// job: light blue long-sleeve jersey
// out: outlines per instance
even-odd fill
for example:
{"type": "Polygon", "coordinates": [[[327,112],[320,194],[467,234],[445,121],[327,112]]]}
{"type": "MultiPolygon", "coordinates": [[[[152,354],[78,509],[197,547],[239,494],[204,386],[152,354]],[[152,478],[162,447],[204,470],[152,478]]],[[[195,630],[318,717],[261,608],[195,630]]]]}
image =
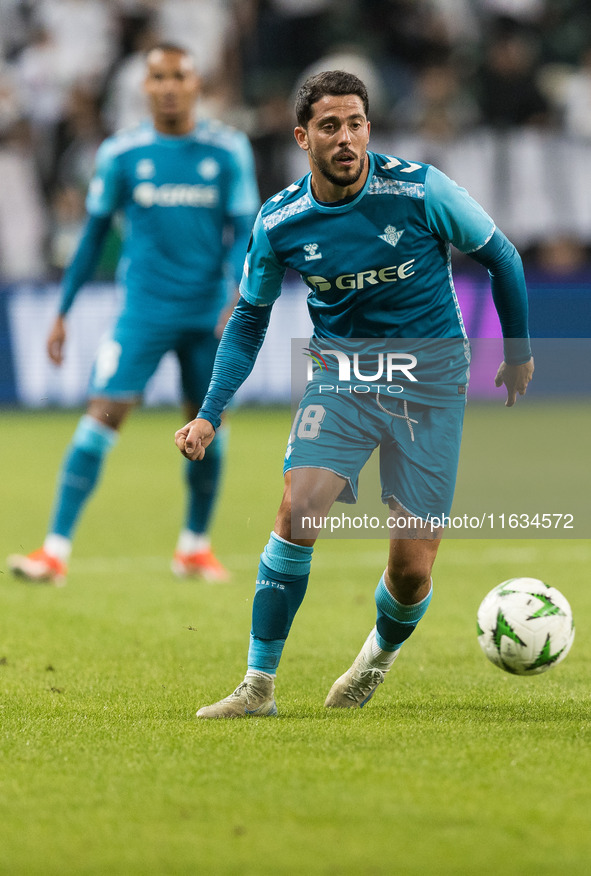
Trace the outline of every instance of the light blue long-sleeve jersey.
{"type": "Polygon", "coordinates": [[[527,293],[521,260],[515,248],[496,227],[492,219],[466,191],[433,166],[368,151],[369,171],[365,184],[353,198],[339,204],[321,204],[313,196],[310,173],[265,202],[256,219],[240,286],[241,301],[229,322],[219,350],[209,391],[200,414],[216,425],[224,406],[250,371],[266,330],[271,306],[281,292],[283,278],[288,268],[298,272],[308,288],[307,301],[316,339],[459,339],[446,369],[452,375],[447,381],[438,356],[429,360],[442,377],[425,403],[446,401],[463,404],[465,397],[457,385],[467,382],[467,363],[463,341],[466,335],[451,272],[451,245],[474,258],[489,270],[492,292],[505,338],[505,360],[515,365],[530,359],[527,293]]]}
{"type": "Polygon", "coordinates": [[[125,290],[125,308],[133,314],[169,325],[181,322],[187,327],[212,328],[227,300],[228,284],[240,278],[248,237],[260,202],[251,147],[245,135],[218,122],[202,119],[188,136],[166,136],[156,131],[151,121],[108,138],[98,149],[95,172],[87,195],[88,227],[65,278],[61,312],[68,310],[80,286],[91,277],[110,218],[120,211],[124,217],[123,248],[117,274],[125,290]]]}
{"type": "MultiPolygon", "coordinates": [[[[353,199],[339,205],[317,203],[312,193],[310,173],[266,202],[258,215],[240,292],[251,305],[271,304],[279,295],[286,268],[296,270],[309,288],[308,306],[317,337],[377,337],[442,338],[463,337],[465,333],[451,273],[451,244],[464,253],[475,254],[494,236],[495,224],[481,206],[463,189],[433,166],[369,152],[369,173],[365,184],[353,199]]],[[[512,289],[515,306],[523,309],[526,287],[512,289]]],[[[521,326],[527,337],[526,318],[521,326]]]]}

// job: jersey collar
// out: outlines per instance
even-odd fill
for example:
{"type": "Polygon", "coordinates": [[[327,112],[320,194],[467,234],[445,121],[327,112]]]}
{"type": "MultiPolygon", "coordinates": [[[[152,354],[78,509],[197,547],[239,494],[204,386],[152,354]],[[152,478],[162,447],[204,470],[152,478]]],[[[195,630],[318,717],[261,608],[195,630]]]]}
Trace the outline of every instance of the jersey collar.
{"type": "Polygon", "coordinates": [[[345,203],[335,205],[325,204],[317,200],[314,196],[312,190],[312,174],[308,173],[307,184],[307,192],[311,202],[315,209],[321,212],[334,214],[347,212],[355,207],[364,196],[371,182],[375,168],[375,158],[373,152],[367,150],[367,154],[369,165],[369,169],[366,181],[355,197],[345,203]]]}
{"type": "Polygon", "coordinates": [[[172,134],[166,134],[158,131],[150,120],[149,125],[156,141],[162,144],[173,147],[182,145],[194,139],[198,126],[198,122],[192,130],[185,134],[178,135],[172,134]]]}

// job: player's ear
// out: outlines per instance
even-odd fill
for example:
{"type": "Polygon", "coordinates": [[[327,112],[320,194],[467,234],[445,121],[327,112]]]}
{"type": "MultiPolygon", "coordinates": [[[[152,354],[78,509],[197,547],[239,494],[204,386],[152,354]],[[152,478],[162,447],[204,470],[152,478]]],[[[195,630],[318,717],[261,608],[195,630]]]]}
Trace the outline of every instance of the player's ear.
{"type": "Polygon", "coordinates": [[[297,126],[294,131],[294,136],[299,147],[304,150],[307,151],[309,147],[308,144],[308,137],[306,128],[301,126],[297,126]]]}
{"type": "Polygon", "coordinates": [[[195,73],[194,76],[193,87],[192,89],[196,97],[200,96],[202,89],[202,79],[199,74],[195,73]]]}

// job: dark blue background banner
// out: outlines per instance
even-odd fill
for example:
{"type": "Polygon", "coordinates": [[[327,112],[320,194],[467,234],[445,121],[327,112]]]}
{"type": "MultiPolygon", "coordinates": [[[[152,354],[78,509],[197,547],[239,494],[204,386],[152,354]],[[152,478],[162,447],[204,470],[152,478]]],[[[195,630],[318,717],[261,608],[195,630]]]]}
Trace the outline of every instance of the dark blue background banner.
{"type": "Polygon", "coordinates": [[[8,311],[8,305],[9,296],[7,290],[0,290],[0,404],[13,404],[17,402],[17,396],[13,353],[8,311]]]}
{"type": "MultiPolygon", "coordinates": [[[[69,331],[66,363],[58,370],[47,361],[45,339],[58,305],[59,287],[50,283],[0,288],[0,404],[34,407],[82,405],[85,399],[88,376],[99,339],[113,322],[118,308],[118,294],[113,284],[91,284],[80,293],[68,319],[69,331]]],[[[536,378],[531,388],[531,395],[587,395],[590,360],[591,318],[591,270],[567,277],[555,277],[529,272],[530,324],[536,367],[536,378]],[[566,339],[561,347],[535,339],[566,339]]],[[[290,361],[286,354],[285,338],[306,336],[311,330],[306,304],[307,289],[296,276],[287,276],[283,292],[274,309],[268,334],[252,374],[237,397],[237,402],[268,403],[289,403],[291,382],[290,361]]],[[[500,338],[500,326],[491,295],[488,279],[483,272],[465,273],[458,271],[455,277],[456,291],[468,338],[500,338]]],[[[491,344],[480,348],[474,344],[470,398],[495,397],[494,381],[498,352],[491,344]]],[[[146,398],[146,404],[178,403],[176,363],[170,356],[152,382],[146,398]]]]}

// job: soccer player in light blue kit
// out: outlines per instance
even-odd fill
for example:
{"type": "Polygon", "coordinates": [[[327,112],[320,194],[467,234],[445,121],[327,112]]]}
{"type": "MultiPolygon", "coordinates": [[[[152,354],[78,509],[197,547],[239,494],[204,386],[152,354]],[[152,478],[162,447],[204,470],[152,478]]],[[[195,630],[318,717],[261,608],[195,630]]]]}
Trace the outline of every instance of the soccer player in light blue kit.
{"type": "Polygon", "coordinates": [[[227,325],[216,357],[210,386],[199,416],[175,434],[176,445],[188,459],[205,459],[226,404],[252,368],[286,269],[297,270],[309,288],[308,305],[314,328],[312,349],[326,350],[355,339],[422,339],[441,339],[442,349],[451,344],[457,349],[447,364],[440,356],[443,379],[428,386],[422,398],[408,393],[397,399],[361,396],[345,392],[325,396],[318,378],[308,383],[292,428],[285,464],[285,489],[272,534],[261,556],[254,599],[247,673],[243,681],[229,697],[197,711],[200,719],[275,715],[274,681],[286,638],[306,590],[314,542],[334,500],[354,500],[359,471],[377,446],[380,451],[382,496],[399,527],[390,539],[387,565],[375,592],[377,620],[353,665],[331,686],[325,706],[347,708],[362,707],[376,690],[429,605],[432,592],[431,574],[442,530],[432,529],[428,521],[450,511],[455,482],[464,409],[469,351],[451,274],[450,243],[489,269],[492,292],[504,335],[504,357],[494,383],[506,386],[508,407],[525,391],[534,371],[527,329],[527,298],[521,258],[492,220],[468,194],[432,166],[366,151],[369,138],[368,101],[365,85],[353,75],[333,70],[308,79],[296,99],[296,141],[308,154],[311,173],[266,202],[257,217],[241,283],[241,297],[227,325]]]}
{"type": "MultiPolygon", "coordinates": [[[[92,374],[87,412],[81,419],[63,461],[49,529],[43,547],[27,556],[13,555],[7,561],[14,572],[31,580],[59,584],[65,581],[73,534],[84,506],[96,486],[106,456],[117,440],[119,429],[132,406],[137,403],[164,354],[174,350],[179,360],[185,408],[190,418],[196,416],[207,389],[224,316],[241,275],[248,240],[260,202],[251,147],[244,134],[212,120],[196,120],[196,104],[201,84],[190,55],[178,46],[163,43],[147,53],[145,87],[153,120],[113,135],[100,146],[87,199],[88,223],[65,279],[59,312],[48,338],[48,354],[55,364],[61,364],[66,337],[65,318],[80,287],[91,278],[114,213],[122,212],[125,224],[123,250],[118,270],[125,296],[113,333],[100,344],[92,374]]],[[[188,501],[185,521],[171,566],[178,576],[201,576],[209,580],[225,580],[229,574],[212,552],[207,534],[220,477],[222,443],[205,467],[187,462],[188,501]]]]}

